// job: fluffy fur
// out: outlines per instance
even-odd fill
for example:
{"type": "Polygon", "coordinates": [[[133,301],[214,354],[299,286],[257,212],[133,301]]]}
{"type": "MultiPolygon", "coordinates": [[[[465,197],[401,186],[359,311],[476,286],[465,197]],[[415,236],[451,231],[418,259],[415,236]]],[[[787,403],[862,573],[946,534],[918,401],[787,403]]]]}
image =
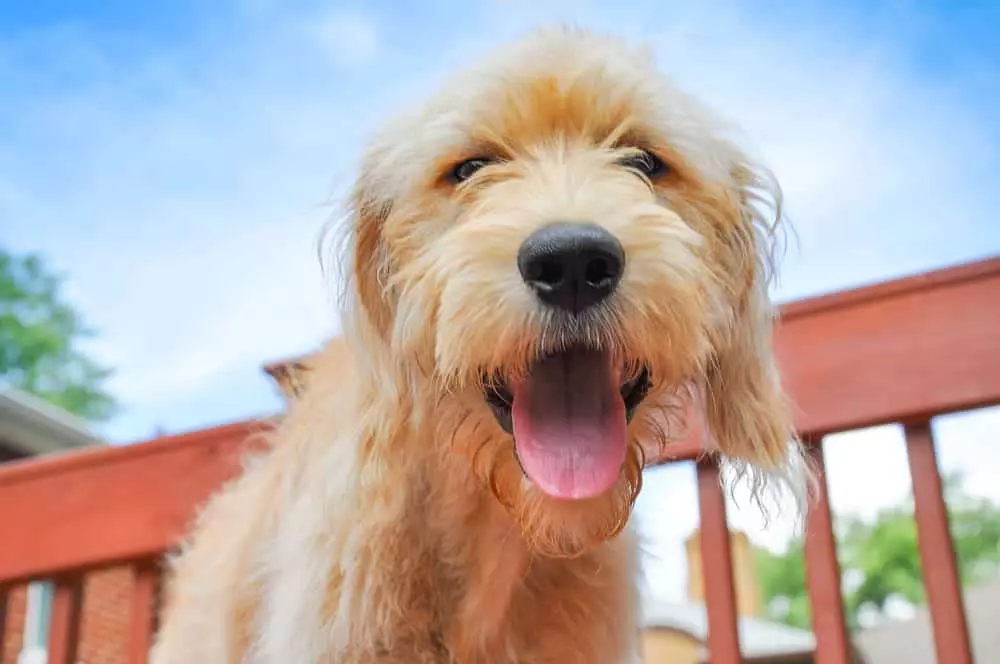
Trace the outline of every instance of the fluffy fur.
{"type": "Polygon", "coordinates": [[[706,433],[725,457],[753,473],[755,491],[785,472],[799,457],[771,346],[772,316],[766,293],[780,208],[778,187],[770,176],[726,137],[721,123],[657,72],[649,57],[614,38],[559,28],[530,34],[449,81],[429,102],[397,119],[374,138],[360,166],[347,221],[344,341],[316,358],[305,393],[291,404],[267,452],[207,504],[174,570],[152,662],[161,663],[521,664],[626,662],[636,648],[638,613],[636,541],[627,521],[641,485],[641,468],[679,434],[687,411],[700,413],[706,433]],[[509,436],[497,424],[483,398],[484,375],[523,376],[538,355],[581,341],[609,351],[626,375],[647,367],[653,385],[628,427],[629,454],[616,485],[595,499],[559,500],[540,492],[521,472],[509,436]],[[593,221],[617,236],[627,255],[627,270],[608,303],[571,320],[539,305],[520,280],[515,257],[523,238],[543,224],[564,219],[593,221]],[[655,179],[622,164],[639,148],[655,153],[670,169],[655,179]],[[460,184],[447,177],[454,165],[477,155],[491,157],[490,166],[460,184]]]}

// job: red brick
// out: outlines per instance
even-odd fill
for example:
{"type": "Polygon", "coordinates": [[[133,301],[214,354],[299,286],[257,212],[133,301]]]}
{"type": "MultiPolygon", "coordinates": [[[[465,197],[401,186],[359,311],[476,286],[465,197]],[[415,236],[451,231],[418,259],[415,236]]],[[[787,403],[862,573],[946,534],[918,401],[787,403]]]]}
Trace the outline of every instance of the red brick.
{"type": "Polygon", "coordinates": [[[18,653],[20,652],[24,627],[26,598],[26,586],[15,586],[10,590],[5,623],[5,631],[2,638],[3,647],[0,653],[0,664],[17,664],[18,653]]]}
{"type": "MultiPolygon", "coordinates": [[[[84,595],[79,636],[78,657],[79,664],[125,664],[130,630],[131,593],[133,585],[131,569],[125,565],[91,572],[85,576],[84,595]]],[[[26,586],[16,586],[10,591],[5,631],[0,652],[0,664],[16,664],[20,653],[25,622],[26,598],[26,586]]]]}

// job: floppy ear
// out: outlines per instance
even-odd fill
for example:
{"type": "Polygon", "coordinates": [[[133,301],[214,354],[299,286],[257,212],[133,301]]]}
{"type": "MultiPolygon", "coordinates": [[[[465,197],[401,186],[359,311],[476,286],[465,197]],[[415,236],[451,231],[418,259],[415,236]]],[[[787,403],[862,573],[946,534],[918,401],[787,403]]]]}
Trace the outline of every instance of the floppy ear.
{"type": "Polygon", "coordinates": [[[384,239],[384,225],[391,211],[391,202],[379,196],[369,168],[365,167],[361,171],[351,196],[350,237],[350,284],[348,288],[354,291],[348,293],[356,302],[357,313],[362,323],[381,338],[385,340],[391,321],[391,310],[384,287],[385,279],[388,268],[388,251],[384,239]]]}
{"type": "Polygon", "coordinates": [[[732,307],[731,317],[715,339],[713,355],[706,368],[704,394],[706,423],[720,451],[727,456],[770,470],[777,469],[787,461],[790,443],[795,439],[790,407],[782,386],[772,344],[773,316],[767,290],[773,268],[773,250],[777,228],[781,218],[781,191],[770,175],[740,159],[734,167],[735,207],[729,214],[736,217],[723,243],[721,259],[728,275],[732,307]]]}

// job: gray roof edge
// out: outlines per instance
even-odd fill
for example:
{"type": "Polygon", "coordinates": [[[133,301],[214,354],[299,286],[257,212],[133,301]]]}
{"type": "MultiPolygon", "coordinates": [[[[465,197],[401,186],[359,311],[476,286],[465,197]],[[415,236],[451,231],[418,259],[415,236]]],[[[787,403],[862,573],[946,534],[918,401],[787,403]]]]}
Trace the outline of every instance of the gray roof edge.
{"type": "Polygon", "coordinates": [[[0,439],[32,456],[104,443],[102,439],[92,432],[83,420],[33,395],[17,389],[5,386],[0,388],[0,439]]]}
{"type": "MultiPolygon", "coordinates": [[[[804,630],[758,617],[741,616],[737,621],[744,658],[751,659],[786,656],[813,653],[816,647],[814,634],[809,630],[804,630]]],[[[655,601],[646,596],[643,606],[643,624],[646,629],[669,629],[684,632],[703,644],[707,642],[708,634],[707,612],[705,605],[700,603],[655,601]]]]}

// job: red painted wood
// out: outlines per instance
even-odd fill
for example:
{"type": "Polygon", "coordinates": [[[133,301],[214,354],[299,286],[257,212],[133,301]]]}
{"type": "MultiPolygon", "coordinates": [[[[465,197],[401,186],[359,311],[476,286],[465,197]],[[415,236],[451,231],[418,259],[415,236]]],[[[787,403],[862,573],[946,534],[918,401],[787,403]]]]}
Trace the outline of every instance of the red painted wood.
{"type": "Polygon", "coordinates": [[[708,459],[697,464],[697,480],[701,523],[700,528],[702,564],[708,622],[708,650],[712,664],[738,664],[742,663],[737,620],[737,610],[732,565],[731,543],[726,514],[725,498],[720,481],[719,467],[714,459],[708,459]]]}
{"type": "Polygon", "coordinates": [[[1000,271],[1000,258],[946,273],[945,277],[929,275],[877,287],[786,307],[775,341],[784,381],[796,405],[797,425],[801,434],[821,434],[879,424],[917,420],[928,416],[1000,403],[1000,271]]]}
{"type": "Polygon", "coordinates": [[[859,304],[892,297],[897,295],[946,287],[966,282],[990,279],[1000,272],[1000,255],[996,257],[960,264],[910,275],[873,284],[861,286],[787,303],[782,306],[783,317],[788,318],[808,316],[823,312],[852,307],[859,304]]]}
{"type": "Polygon", "coordinates": [[[844,612],[841,589],[841,572],[838,560],[823,453],[822,441],[818,440],[808,448],[809,459],[816,472],[817,488],[814,500],[810,507],[806,528],[805,545],[805,560],[813,628],[817,645],[815,664],[852,664],[852,652],[844,612]]]}
{"type": "Polygon", "coordinates": [[[6,634],[9,594],[9,590],[6,584],[0,583],[0,656],[2,656],[4,652],[4,639],[6,634]]]}
{"type": "Polygon", "coordinates": [[[930,422],[908,424],[905,429],[910,470],[912,479],[921,563],[930,611],[938,662],[950,664],[972,664],[973,660],[955,553],[950,533],[948,512],[944,499],[930,422]]]}
{"type": "Polygon", "coordinates": [[[132,592],[130,614],[130,639],[127,652],[127,664],[147,664],[155,627],[156,599],[156,592],[159,570],[158,565],[153,561],[142,561],[133,565],[134,586],[132,592]]]}
{"type": "Polygon", "coordinates": [[[242,423],[120,448],[88,450],[25,463],[16,462],[0,470],[0,517],[5,541],[16,542],[18,546],[0,546],[0,580],[20,580],[56,575],[60,572],[157,556],[171,547],[187,529],[197,506],[240,469],[240,459],[251,433],[267,428],[262,422],[242,423]]]}
{"type": "Polygon", "coordinates": [[[48,647],[48,664],[76,664],[76,655],[79,638],[80,615],[83,599],[83,589],[80,575],[72,575],[55,579],[48,647]]]}

